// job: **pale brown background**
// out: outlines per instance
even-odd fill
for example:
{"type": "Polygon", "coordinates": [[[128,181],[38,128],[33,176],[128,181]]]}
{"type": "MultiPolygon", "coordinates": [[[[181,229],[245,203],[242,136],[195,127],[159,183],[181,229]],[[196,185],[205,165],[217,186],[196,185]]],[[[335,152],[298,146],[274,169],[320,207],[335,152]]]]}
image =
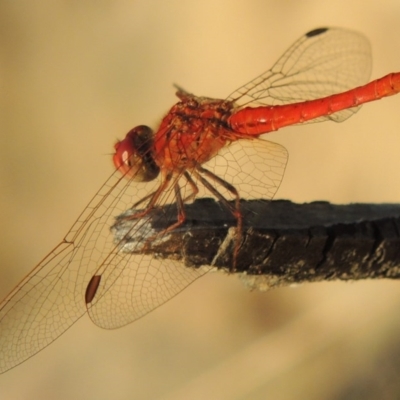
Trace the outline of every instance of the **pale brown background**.
{"type": "MultiPolygon", "coordinates": [[[[306,31],[319,26],[341,26],[363,31],[372,41],[374,59],[373,78],[400,69],[400,2],[364,0],[308,1],[205,0],[201,1],[89,1],[45,0],[40,2],[3,0],[0,4],[0,97],[1,101],[0,168],[0,294],[2,298],[60,239],[112,170],[110,155],[114,141],[136,124],[155,124],[174,102],[174,82],[201,96],[223,97],[273,64],[285,49],[306,31]]],[[[160,309],[127,328],[109,332],[99,329],[85,317],[45,351],[0,378],[0,399],[14,399],[352,399],[361,393],[363,399],[390,399],[399,397],[400,355],[400,283],[387,281],[306,285],[263,293],[249,292],[234,278],[210,273],[160,309]]],[[[285,129],[269,137],[287,147],[291,156],[286,175],[277,197],[297,201],[328,200],[334,202],[399,202],[400,96],[367,105],[358,114],[343,124],[325,123],[285,129]]]]}

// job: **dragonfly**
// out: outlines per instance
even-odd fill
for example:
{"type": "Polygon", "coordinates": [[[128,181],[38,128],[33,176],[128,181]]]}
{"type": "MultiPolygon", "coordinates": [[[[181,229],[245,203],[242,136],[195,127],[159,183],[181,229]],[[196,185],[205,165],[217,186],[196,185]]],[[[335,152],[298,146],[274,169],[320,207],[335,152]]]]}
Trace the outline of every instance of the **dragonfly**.
{"type": "Polygon", "coordinates": [[[371,48],[366,36],[353,31],[337,28],[317,28],[303,35],[285,52],[271,68],[232,93],[224,100],[195,96],[177,86],[178,102],[171,108],[155,131],[141,124],[129,131],[125,138],[116,144],[113,158],[115,169],[83,211],[64,238],[11,292],[0,305],[0,372],[5,372],[28,359],[49,345],[86,313],[97,326],[108,329],[119,328],[134,321],[160,306],[209,271],[213,267],[189,268],[172,259],[159,260],[146,250],[155,241],[162,243],[162,239],[185,221],[185,205],[200,197],[213,197],[229,209],[237,222],[233,261],[240,245],[242,224],[241,199],[271,199],[275,194],[284,175],[288,154],[284,146],[262,139],[260,135],[291,125],[330,120],[340,123],[356,113],[361,104],[400,92],[400,73],[393,73],[368,83],[371,70],[371,48]],[[156,234],[149,226],[153,210],[160,210],[168,204],[176,204],[176,215],[164,214],[167,228],[156,234]],[[130,228],[122,238],[116,239],[112,232],[116,221],[129,221],[130,228]],[[126,241],[135,239],[134,249],[127,250],[126,241]]]}

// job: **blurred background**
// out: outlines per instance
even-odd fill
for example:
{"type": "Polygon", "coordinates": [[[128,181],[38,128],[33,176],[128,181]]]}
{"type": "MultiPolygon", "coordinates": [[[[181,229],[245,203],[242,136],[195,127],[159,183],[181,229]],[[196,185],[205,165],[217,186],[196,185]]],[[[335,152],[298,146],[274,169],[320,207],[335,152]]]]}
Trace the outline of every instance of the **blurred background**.
{"type": "MultiPolygon", "coordinates": [[[[0,294],[2,298],[61,239],[112,170],[110,156],[114,142],[137,124],[155,125],[175,102],[173,82],[198,95],[221,98],[270,67],[301,34],[320,26],[342,26],[363,32],[371,41],[373,52],[373,79],[400,69],[400,3],[396,0],[381,2],[370,0],[338,0],[333,2],[260,0],[237,1],[219,0],[187,1],[182,0],[92,1],[45,0],[40,2],[3,0],[0,4],[0,221],[0,294]]],[[[100,330],[85,317],[46,350],[0,377],[0,397],[4,399],[396,399],[400,398],[400,283],[389,281],[313,284],[261,293],[247,291],[236,278],[220,274],[208,274],[167,304],[132,325],[115,331],[100,330]]],[[[325,200],[337,203],[362,202],[399,202],[400,96],[365,105],[361,111],[342,125],[328,122],[284,129],[268,138],[284,145],[291,154],[285,177],[276,197],[298,202],[325,200]]]]}

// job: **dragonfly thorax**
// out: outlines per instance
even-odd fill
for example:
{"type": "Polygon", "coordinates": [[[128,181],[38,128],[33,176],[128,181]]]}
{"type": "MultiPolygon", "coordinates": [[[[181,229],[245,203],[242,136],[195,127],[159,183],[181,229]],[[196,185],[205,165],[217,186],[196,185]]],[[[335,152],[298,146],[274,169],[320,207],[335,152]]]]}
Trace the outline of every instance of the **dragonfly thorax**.
{"type": "Polygon", "coordinates": [[[226,123],[233,110],[233,103],[222,100],[205,98],[186,94],[180,94],[181,101],[174,105],[163,119],[154,137],[154,158],[156,163],[166,171],[179,174],[183,171],[193,169],[211,159],[227,144],[238,139],[226,123]]]}

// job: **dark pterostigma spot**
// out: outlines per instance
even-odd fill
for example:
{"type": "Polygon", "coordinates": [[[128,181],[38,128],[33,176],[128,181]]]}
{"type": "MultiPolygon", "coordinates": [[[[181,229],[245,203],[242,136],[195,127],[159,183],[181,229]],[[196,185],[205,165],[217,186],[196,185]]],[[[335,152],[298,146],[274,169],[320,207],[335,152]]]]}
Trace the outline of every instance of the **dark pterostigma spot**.
{"type": "Polygon", "coordinates": [[[90,304],[96,294],[100,284],[101,279],[101,275],[94,275],[91,279],[86,289],[85,296],[85,302],[86,304],[90,304]]]}
{"type": "Polygon", "coordinates": [[[315,29],[310,31],[306,33],[306,37],[313,37],[321,34],[330,29],[328,28],[317,28],[315,29]]]}

